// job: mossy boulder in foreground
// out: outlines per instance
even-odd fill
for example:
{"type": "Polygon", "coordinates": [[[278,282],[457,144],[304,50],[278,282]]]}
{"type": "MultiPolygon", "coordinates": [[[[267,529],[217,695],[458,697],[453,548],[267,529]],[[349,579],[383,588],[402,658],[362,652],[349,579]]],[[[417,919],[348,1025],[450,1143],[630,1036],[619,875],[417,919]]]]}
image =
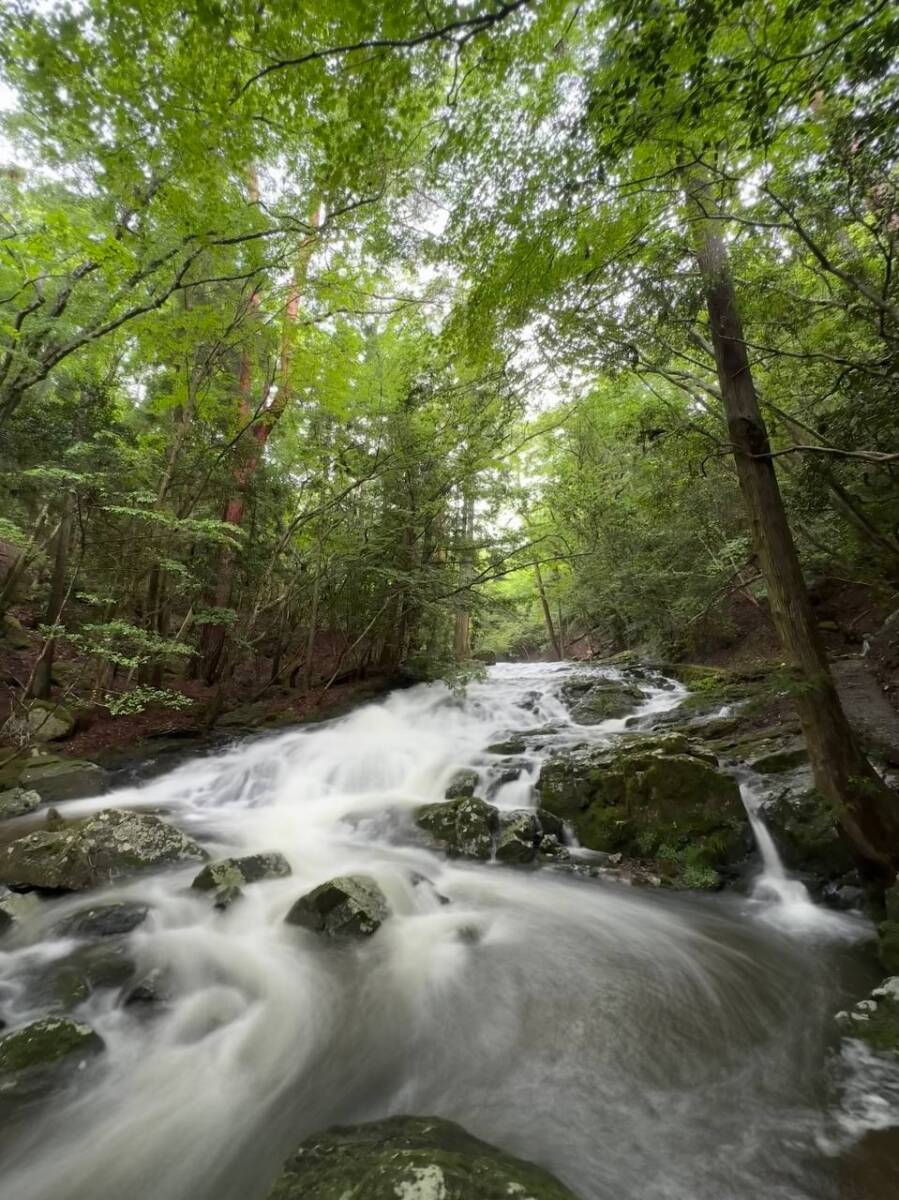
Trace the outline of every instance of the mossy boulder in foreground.
{"type": "Polygon", "coordinates": [[[418,1117],[397,1117],[354,1127],[332,1129],[307,1139],[287,1162],[266,1200],[469,1200],[577,1200],[577,1196],[542,1168],[511,1156],[475,1138],[459,1126],[443,1119],[418,1117]]]}
{"type": "Polygon", "coordinates": [[[716,768],[714,756],[696,749],[681,734],[637,739],[612,748],[562,755],[544,764],[538,784],[542,806],[570,824],[583,847],[657,862],[663,882],[685,886],[710,887],[720,883],[718,872],[732,868],[745,855],[751,843],[748,820],[735,779],[716,768]]]}
{"type": "Polygon", "coordinates": [[[386,898],[375,880],[365,875],[337,877],[320,885],[296,901],[285,918],[286,922],[335,939],[368,937],[375,933],[390,913],[386,898]]]}
{"type": "Polygon", "coordinates": [[[42,1097],[55,1090],[66,1075],[73,1074],[104,1049],[104,1042],[96,1032],[85,1024],[64,1018],[47,1017],[0,1037],[0,1114],[4,1114],[7,1104],[15,1105],[42,1097]]]}
{"type": "Polygon", "coordinates": [[[206,855],[200,846],[173,826],[154,815],[114,809],[107,809],[85,818],[67,823],[60,828],[38,830],[15,840],[0,850],[0,883],[49,891],[81,891],[146,869],[205,859],[206,855]]]}

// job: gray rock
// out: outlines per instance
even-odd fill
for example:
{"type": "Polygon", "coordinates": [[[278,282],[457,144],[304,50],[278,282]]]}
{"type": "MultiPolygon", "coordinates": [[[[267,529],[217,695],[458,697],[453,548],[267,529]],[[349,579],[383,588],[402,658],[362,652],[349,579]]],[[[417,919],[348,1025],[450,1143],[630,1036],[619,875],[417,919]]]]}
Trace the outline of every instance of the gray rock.
{"type": "Polygon", "coordinates": [[[0,849],[0,881],[15,886],[54,891],[75,891],[87,889],[144,870],[204,859],[206,854],[197,843],[157,816],[125,810],[107,809],[86,818],[65,824],[62,828],[40,830],[17,839],[0,849]]]}
{"type": "Polygon", "coordinates": [[[368,937],[376,932],[390,913],[386,898],[375,880],[367,876],[344,876],[332,879],[320,885],[296,901],[285,918],[286,922],[332,938],[347,938],[368,937]]]}
{"type": "Polygon", "coordinates": [[[107,937],[124,935],[131,932],[146,920],[150,909],[147,905],[134,902],[117,902],[79,910],[55,926],[53,932],[62,937],[107,937]]]}
{"type": "Polygon", "coordinates": [[[16,786],[10,789],[0,792],[0,820],[12,819],[26,815],[41,807],[43,801],[37,791],[16,786]]]}
{"type": "Polygon", "coordinates": [[[124,1007],[133,1008],[148,1008],[152,1006],[162,1006],[170,1000],[172,992],[169,972],[161,967],[155,967],[145,975],[129,990],[124,994],[123,1001],[124,1007]]]}
{"type": "Polygon", "coordinates": [[[570,710],[572,719],[583,725],[593,725],[612,719],[618,719],[625,716],[644,700],[642,691],[637,686],[608,681],[594,685],[582,695],[570,710]]]}
{"type": "Polygon", "coordinates": [[[219,911],[225,911],[230,908],[233,904],[242,899],[244,895],[242,888],[235,884],[225,884],[216,889],[213,894],[213,907],[219,911]]]}
{"type": "Polygon", "coordinates": [[[42,753],[26,758],[17,779],[18,784],[26,789],[36,791],[44,804],[55,804],[65,800],[82,798],[100,794],[107,789],[108,779],[106,772],[95,764],[85,760],[73,759],[42,753]]]}
{"type": "Polygon", "coordinates": [[[120,989],[130,982],[135,972],[135,964],[123,942],[108,942],[103,944],[92,944],[81,946],[70,954],[46,967],[31,983],[30,992],[49,1007],[69,1011],[85,1001],[98,990],[120,989]]]}
{"type": "Polygon", "coordinates": [[[537,853],[537,846],[541,831],[536,814],[531,811],[524,810],[500,814],[500,825],[496,848],[496,857],[498,861],[517,863],[527,863],[533,861],[537,853]]]}
{"type": "Polygon", "coordinates": [[[486,752],[492,754],[505,756],[518,755],[526,752],[526,743],[523,737],[519,735],[514,734],[509,737],[491,744],[486,747],[486,752]]]}
{"type": "Polygon", "coordinates": [[[82,1061],[102,1050],[105,1045],[97,1033],[87,1025],[64,1018],[46,1017],[0,1037],[0,1088],[5,1089],[10,1076],[67,1059],[82,1061]]]}
{"type": "Polygon", "coordinates": [[[74,734],[76,721],[74,716],[65,706],[47,701],[36,700],[30,703],[24,714],[24,721],[32,738],[36,741],[43,742],[62,740],[74,734]]]}
{"type": "Polygon", "coordinates": [[[445,791],[445,799],[459,799],[473,796],[480,780],[478,774],[475,770],[467,769],[456,771],[445,791]]]}
{"type": "Polygon", "coordinates": [[[470,797],[425,806],[417,811],[416,824],[431,836],[442,849],[451,856],[466,857],[488,860],[492,856],[493,842],[493,832],[497,823],[497,810],[480,799],[470,797]]]}
{"type": "Polygon", "coordinates": [[[254,854],[238,858],[234,857],[208,863],[194,879],[191,886],[200,891],[218,891],[224,888],[240,888],[248,884],[269,879],[283,878],[291,875],[291,867],[284,856],[276,852],[254,854]]]}
{"type": "Polygon", "coordinates": [[[400,1116],[360,1126],[332,1129],[309,1137],[286,1163],[268,1196],[269,1200],[403,1200],[577,1200],[574,1194],[545,1170],[484,1143],[454,1123],[437,1118],[400,1116]]]}
{"type": "Polygon", "coordinates": [[[14,925],[26,919],[40,909],[41,903],[40,898],[33,894],[20,894],[12,892],[4,888],[0,888],[0,934],[14,925]]]}

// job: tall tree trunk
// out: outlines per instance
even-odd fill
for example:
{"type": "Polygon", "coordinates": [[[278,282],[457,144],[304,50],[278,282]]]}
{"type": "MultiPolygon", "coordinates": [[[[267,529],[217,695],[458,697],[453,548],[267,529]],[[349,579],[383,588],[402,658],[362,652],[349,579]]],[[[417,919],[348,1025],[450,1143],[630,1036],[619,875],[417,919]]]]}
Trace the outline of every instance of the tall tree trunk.
{"type": "MultiPolygon", "coordinates": [[[[253,356],[250,346],[242,352],[238,385],[238,418],[241,425],[252,424],[239,440],[233,476],[234,491],[226,503],[222,520],[238,528],[243,525],[250,486],[263,457],[266,444],[273,428],[284,412],[292,395],[291,367],[293,352],[293,332],[298,312],[300,288],[306,277],[317,234],[313,231],[301,243],[284,313],[277,388],[274,398],[266,406],[264,396],[261,409],[255,417],[252,396],[253,356]]],[[[223,622],[206,625],[202,646],[203,674],[208,683],[213,683],[223,668],[226,626],[223,622]]],[[[220,560],[213,602],[215,607],[224,609],[231,606],[239,552],[234,548],[226,548],[220,560]]],[[[310,222],[314,230],[320,229],[323,216],[322,205],[316,205],[310,222]]],[[[259,307],[259,294],[254,292],[250,301],[250,312],[259,307]]],[[[259,199],[254,179],[251,191],[254,198],[259,199]]]]}
{"type": "MultiPolygon", "coordinates": [[[[64,498],[61,519],[54,538],[54,554],[49,597],[45,617],[46,624],[52,626],[58,622],[65,604],[67,590],[66,578],[74,515],[73,496],[69,493],[64,498]]],[[[44,642],[33,672],[29,693],[33,697],[39,699],[49,699],[51,695],[53,669],[55,653],[55,638],[51,637],[44,642]]]]}
{"type": "Polygon", "coordinates": [[[533,565],[535,582],[543,613],[545,625],[548,637],[558,660],[563,659],[563,654],[561,642],[554,625],[551,610],[546,593],[539,562],[535,561],[533,565]]]}
{"type": "Polygon", "coordinates": [[[770,452],[768,434],[758,404],[719,215],[706,179],[693,175],[686,182],[689,215],[694,233],[694,245],[702,279],[720,388],[742,497],[748,514],[753,542],[766,583],[771,614],[787,659],[797,676],[795,702],[805,736],[817,790],[832,803],[861,868],[870,876],[891,879],[899,866],[899,801],[881,781],[864,756],[841,707],[804,582],[770,452]]]}
{"type": "Polygon", "coordinates": [[[474,496],[469,487],[464,493],[463,506],[463,516],[460,542],[459,575],[460,598],[455,617],[454,644],[454,657],[457,662],[467,661],[471,656],[470,625],[470,596],[468,589],[473,572],[474,554],[473,544],[474,520],[474,496]]]}

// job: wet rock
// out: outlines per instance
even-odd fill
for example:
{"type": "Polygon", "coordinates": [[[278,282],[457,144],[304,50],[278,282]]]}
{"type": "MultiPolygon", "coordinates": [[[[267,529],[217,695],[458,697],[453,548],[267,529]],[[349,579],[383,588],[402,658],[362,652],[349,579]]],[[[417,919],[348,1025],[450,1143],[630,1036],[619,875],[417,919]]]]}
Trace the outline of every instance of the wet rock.
{"type": "Polygon", "coordinates": [[[548,834],[543,836],[539,843],[537,854],[537,858],[542,861],[548,861],[562,863],[571,862],[571,853],[560,841],[556,835],[548,834]]]}
{"type": "Polygon", "coordinates": [[[58,936],[67,937],[99,938],[125,935],[131,932],[146,920],[150,909],[147,905],[134,902],[117,902],[80,910],[56,925],[52,931],[58,936]]]}
{"type": "Polygon", "coordinates": [[[598,724],[606,720],[623,718],[645,699],[643,693],[637,686],[610,682],[594,685],[570,708],[570,715],[575,722],[584,725],[598,724]]]}
{"type": "Polygon", "coordinates": [[[535,813],[531,811],[518,811],[500,814],[500,823],[496,847],[496,857],[499,862],[526,863],[533,861],[537,854],[538,843],[542,832],[535,813]]]}
{"type": "Polygon", "coordinates": [[[61,705],[43,701],[32,701],[25,712],[23,719],[33,740],[40,742],[63,740],[71,736],[75,732],[76,719],[70,710],[61,705]]]}
{"type": "Polygon", "coordinates": [[[764,754],[749,762],[749,766],[758,773],[765,774],[779,774],[788,772],[808,763],[808,753],[803,741],[798,740],[790,744],[764,754]]]}
{"type": "Polygon", "coordinates": [[[155,815],[108,808],[89,817],[66,824],[60,829],[40,830],[17,839],[0,849],[0,881],[13,886],[52,891],[75,891],[87,889],[144,870],[204,859],[206,854],[197,843],[155,815]]]}
{"type": "Polygon", "coordinates": [[[865,893],[863,888],[855,883],[837,882],[830,882],[822,890],[820,896],[821,901],[831,907],[843,911],[859,910],[863,908],[865,900],[865,893]]]}
{"type": "Polygon", "coordinates": [[[24,1093],[31,1094],[52,1086],[54,1072],[47,1070],[63,1063],[77,1067],[104,1050],[104,1043],[98,1034],[86,1024],[58,1017],[47,1017],[4,1035],[0,1040],[0,1096],[4,1099],[24,1093]]]}
{"type": "Polygon", "coordinates": [[[40,752],[13,761],[0,778],[0,786],[5,787],[15,785],[37,793],[44,804],[55,804],[62,801],[101,794],[107,788],[108,778],[106,772],[92,762],[40,752]]]}
{"type": "Polygon", "coordinates": [[[445,798],[449,800],[472,797],[477,789],[479,782],[479,776],[475,770],[464,769],[455,772],[444,794],[445,798]]]}
{"type": "Polygon", "coordinates": [[[69,1011],[85,1001],[98,990],[121,988],[130,982],[135,972],[135,965],[124,943],[96,944],[83,946],[45,968],[32,984],[31,992],[49,1006],[69,1011]]]}
{"type": "Polygon", "coordinates": [[[161,967],[156,967],[140,978],[134,986],[125,992],[122,1003],[127,1008],[147,1008],[165,1005],[171,998],[172,990],[169,972],[161,967]]]}
{"type": "Polygon", "coordinates": [[[238,901],[244,898],[244,893],[241,887],[235,884],[226,884],[215,889],[213,896],[213,907],[219,911],[225,911],[238,901]]]}
{"type": "Polygon", "coordinates": [[[39,808],[43,803],[39,792],[17,786],[16,787],[0,792],[0,820],[10,819],[29,814],[39,808]]]}
{"type": "Polygon", "coordinates": [[[526,752],[526,743],[523,737],[519,735],[513,735],[508,738],[491,744],[486,747],[486,752],[492,754],[506,756],[518,755],[526,752]]]}
{"type": "Polygon", "coordinates": [[[835,809],[811,785],[811,777],[801,777],[794,785],[781,788],[763,803],[761,813],[787,868],[808,874],[820,881],[839,880],[854,869],[854,860],[840,829],[835,809]]]}
{"type": "Polygon", "coordinates": [[[375,933],[390,913],[385,896],[374,879],[362,875],[337,877],[320,885],[296,901],[285,918],[285,922],[334,938],[368,937],[375,933]]]}
{"type": "Polygon", "coordinates": [[[12,892],[5,888],[0,888],[0,933],[4,932],[35,913],[41,906],[40,898],[33,894],[19,894],[12,892]]]}
{"type": "Polygon", "coordinates": [[[286,1163],[268,1196],[268,1200],[396,1200],[548,1200],[577,1200],[573,1193],[542,1168],[513,1157],[477,1139],[452,1122],[430,1117],[394,1117],[365,1125],[332,1129],[309,1137],[286,1163]]]}
{"type": "Polygon", "coordinates": [[[886,915],[888,920],[899,922],[899,881],[893,883],[891,887],[884,893],[884,900],[886,915]]]}
{"type": "Polygon", "coordinates": [[[719,871],[732,869],[751,845],[748,822],[736,781],[714,767],[712,756],[695,748],[680,734],[663,737],[638,738],[612,748],[558,756],[544,765],[538,783],[542,806],[571,825],[581,845],[590,849],[622,854],[637,864],[648,864],[669,884],[692,887],[714,887],[720,885],[719,871]]]}
{"type": "Polygon", "coordinates": [[[899,975],[899,921],[888,920],[880,924],[878,932],[878,956],[883,967],[893,974],[899,975]]]}
{"type": "Polygon", "coordinates": [[[492,835],[497,823],[497,810],[480,799],[469,797],[462,799],[427,805],[417,811],[416,824],[431,836],[441,849],[451,856],[466,857],[487,860],[491,857],[493,846],[492,835]]]}
{"type": "Polygon", "coordinates": [[[228,858],[207,864],[192,881],[192,888],[202,891],[213,891],[217,893],[226,888],[239,889],[248,884],[270,879],[284,878],[292,874],[289,862],[282,854],[275,852],[265,852],[237,858],[228,858]]]}
{"type": "Polygon", "coordinates": [[[860,1001],[850,1010],[835,1014],[835,1020],[844,1036],[864,1040],[873,1050],[899,1057],[899,974],[886,979],[864,999],[860,1001]]]}

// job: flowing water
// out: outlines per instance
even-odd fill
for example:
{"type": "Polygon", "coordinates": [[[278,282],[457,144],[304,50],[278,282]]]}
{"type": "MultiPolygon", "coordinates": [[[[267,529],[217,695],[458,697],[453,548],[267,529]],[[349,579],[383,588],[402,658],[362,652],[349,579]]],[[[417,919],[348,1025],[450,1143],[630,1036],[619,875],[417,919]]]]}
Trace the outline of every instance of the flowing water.
{"type": "MultiPolygon", "coordinates": [[[[77,1012],[103,1035],[107,1049],[78,1087],[7,1132],[0,1171],[2,1200],[258,1200],[285,1156],[314,1129],[402,1112],[455,1118],[480,1137],[547,1166],[588,1200],[885,1200],[896,1181],[889,1166],[858,1158],[861,1134],[884,1125],[893,1081],[837,1052],[832,1015],[873,983],[862,918],[823,912],[784,871],[758,812],[753,779],[742,782],[764,865],[753,894],[694,895],[639,889],[559,870],[449,862],[415,837],[414,808],[440,797],[456,768],[477,766],[483,795],[502,808],[530,806],[542,754],[560,746],[615,739],[626,722],[574,726],[558,696],[569,666],[544,664],[498,666],[459,697],[440,684],[395,693],[340,720],[244,743],[137,787],[66,807],[72,813],[113,805],[160,809],[217,855],[278,849],[290,859],[293,876],[255,884],[224,914],[187,887],[196,868],[134,880],[103,895],[149,902],[152,916],[129,937],[140,968],[166,967],[174,994],[166,1010],[148,1020],[119,1005],[113,991],[96,992],[77,1012]],[[331,876],[358,872],[376,877],[395,915],[365,944],[334,946],[282,921],[295,898],[331,876]],[[509,779],[486,745],[510,730],[529,730],[519,778],[509,779]]],[[[42,1015],[26,980],[74,945],[46,931],[85,899],[53,901],[52,912],[0,955],[0,1001],[15,1024],[42,1015]]],[[[683,697],[677,684],[650,679],[635,724],[646,726],[683,697]]]]}

